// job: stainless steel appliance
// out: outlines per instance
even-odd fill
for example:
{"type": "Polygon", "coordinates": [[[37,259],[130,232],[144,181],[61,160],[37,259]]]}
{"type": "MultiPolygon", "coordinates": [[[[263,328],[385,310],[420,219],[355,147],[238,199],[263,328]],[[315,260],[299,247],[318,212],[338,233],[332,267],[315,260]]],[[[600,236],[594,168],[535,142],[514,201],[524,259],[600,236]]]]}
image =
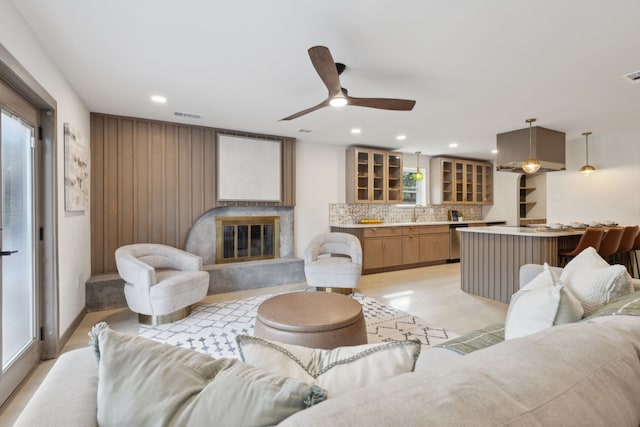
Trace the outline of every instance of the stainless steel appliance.
{"type": "Polygon", "coordinates": [[[464,223],[459,224],[450,224],[449,249],[449,257],[448,262],[455,262],[459,261],[460,257],[460,238],[458,228],[467,227],[470,225],[464,223]]]}

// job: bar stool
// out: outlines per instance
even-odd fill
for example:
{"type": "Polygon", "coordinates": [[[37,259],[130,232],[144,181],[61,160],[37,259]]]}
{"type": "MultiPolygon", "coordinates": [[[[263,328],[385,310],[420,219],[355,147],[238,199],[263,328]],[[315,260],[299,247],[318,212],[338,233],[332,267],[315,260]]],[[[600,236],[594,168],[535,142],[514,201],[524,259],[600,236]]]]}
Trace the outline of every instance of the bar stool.
{"type": "Polygon", "coordinates": [[[623,227],[611,227],[607,229],[607,230],[602,239],[598,253],[599,255],[610,263],[612,262],[613,255],[617,253],[620,243],[624,229],[623,227]]]}
{"type": "Polygon", "coordinates": [[[617,258],[619,263],[624,264],[630,274],[633,274],[632,262],[631,257],[631,250],[633,249],[635,241],[640,228],[637,224],[636,226],[625,226],[618,249],[615,255],[617,258]]]}
{"type": "Polygon", "coordinates": [[[632,276],[636,278],[640,278],[640,260],[637,253],[640,249],[640,235],[639,233],[636,237],[632,251],[633,254],[635,259],[635,263],[636,267],[635,272],[632,276]]]}
{"type": "Polygon", "coordinates": [[[558,251],[560,266],[563,267],[566,265],[567,261],[576,256],[588,247],[593,247],[597,252],[600,248],[601,243],[605,230],[602,228],[587,228],[581,237],[576,247],[572,249],[562,249],[558,251]]]}

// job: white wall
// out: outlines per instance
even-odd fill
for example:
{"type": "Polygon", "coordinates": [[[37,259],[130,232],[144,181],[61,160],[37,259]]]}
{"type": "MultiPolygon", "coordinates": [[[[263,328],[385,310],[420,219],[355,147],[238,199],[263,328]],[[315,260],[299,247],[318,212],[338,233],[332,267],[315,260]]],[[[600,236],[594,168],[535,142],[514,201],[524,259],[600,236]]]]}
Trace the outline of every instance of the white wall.
{"type": "Polygon", "coordinates": [[[551,173],[547,177],[547,221],[569,222],[574,221],[586,222],[608,220],[618,221],[622,225],[631,225],[640,224],[640,129],[602,134],[593,129],[594,134],[589,137],[589,163],[596,167],[597,172],[588,176],[579,173],[578,169],[585,164],[585,142],[584,137],[568,140],[566,146],[567,171],[551,173]]]}
{"type": "Polygon", "coordinates": [[[85,303],[84,281],[90,276],[90,211],[80,214],[67,214],[64,210],[64,155],[63,124],[67,122],[73,125],[88,142],[90,135],[89,111],[49,57],[10,0],[0,0],[0,42],[18,61],[48,92],[57,102],[57,166],[58,264],[59,290],[59,325],[60,335],[64,334],[74,319],[83,310],[85,303]],[[80,286],[77,286],[79,278],[80,286]]]}
{"type": "Polygon", "coordinates": [[[503,220],[507,222],[507,225],[514,226],[518,225],[519,209],[519,178],[520,174],[511,172],[500,172],[494,170],[494,201],[493,205],[483,206],[483,219],[501,221],[503,220]]]}
{"type": "Polygon", "coordinates": [[[304,249],[315,235],[329,231],[329,203],[345,203],[345,188],[346,148],[342,146],[305,142],[298,139],[296,147],[296,197],[295,220],[295,253],[297,257],[303,257],[304,249]]]}

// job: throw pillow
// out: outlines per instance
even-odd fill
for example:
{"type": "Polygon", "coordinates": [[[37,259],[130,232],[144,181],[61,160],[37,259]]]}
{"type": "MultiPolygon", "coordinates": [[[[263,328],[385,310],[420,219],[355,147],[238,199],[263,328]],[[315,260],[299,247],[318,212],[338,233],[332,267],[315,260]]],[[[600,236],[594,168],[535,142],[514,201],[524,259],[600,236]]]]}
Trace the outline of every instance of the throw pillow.
{"type": "Polygon", "coordinates": [[[603,306],[591,315],[589,319],[606,316],[616,316],[620,315],[631,316],[640,316],[640,291],[635,291],[603,306]]]}
{"type": "Polygon", "coordinates": [[[597,252],[592,246],[581,252],[565,266],[560,278],[567,287],[581,302],[587,317],[604,305],[632,292],[633,290],[631,278],[623,265],[609,265],[597,252]]]}
{"type": "Polygon", "coordinates": [[[190,350],[151,341],[140,337],[119,333],[110,329],[103,323],[95,326],[91,333],[96,355],[99,360],[98,405],[97,419],[100,426],[198,426],[222,424],[227,425],[275,425],[292,414],[325,399],[326,392],[317,387],[293,379],[280,377],[263,370],[252,367],[234,359],[214,359],[207,355],[190,350]]]}
{"type": "Polygon", "coordinates": [[[243,362],[253,366],[268,370],[275,374],[290,377],[306,383],[311,383],[327,390],[328,399],[355,389],[383,381],[399,374],[413,371],[421,349],[421,344],[419,340],[397,341],[385,343],[339,347],[333,350],[315,349],[295,345],[279,343],[252,336],[240,335],[236,338],[243,362]]]}
{"type": "Polygon", "coordinates": [[[545,262],[543,271],[512,296],[505,323],[505,340],[526,336],[538,332],[554,325],[576,322],[583,317],[583,309],[579,300],[570,293],[545,262]]]}

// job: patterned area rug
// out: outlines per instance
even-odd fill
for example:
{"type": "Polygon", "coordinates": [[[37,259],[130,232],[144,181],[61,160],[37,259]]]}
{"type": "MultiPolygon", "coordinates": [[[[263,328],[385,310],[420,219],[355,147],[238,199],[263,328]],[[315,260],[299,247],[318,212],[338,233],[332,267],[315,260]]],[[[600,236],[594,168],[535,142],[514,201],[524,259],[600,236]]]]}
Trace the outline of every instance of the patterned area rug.
{"type": "MultiPolygon", "coordinates": [[[[258,306],[273,295],[264,295],[194,307],[191,315],[187,318],[174,323],[156,326],[140,325],[138,334],[143,337],[209,354],[214,357],[222,357],[239,358],[235,337],[240,334],[253,335],[255,318],[258,306]]],[[[432,346],[460,336],[439,327],[429,326],[422,319],[381,303],[371,298],[355,292],[351,297],[362,304],[367,327],[368,342],[372,343],[411,339],[419,339],[424,346],[432,346]]]]}

